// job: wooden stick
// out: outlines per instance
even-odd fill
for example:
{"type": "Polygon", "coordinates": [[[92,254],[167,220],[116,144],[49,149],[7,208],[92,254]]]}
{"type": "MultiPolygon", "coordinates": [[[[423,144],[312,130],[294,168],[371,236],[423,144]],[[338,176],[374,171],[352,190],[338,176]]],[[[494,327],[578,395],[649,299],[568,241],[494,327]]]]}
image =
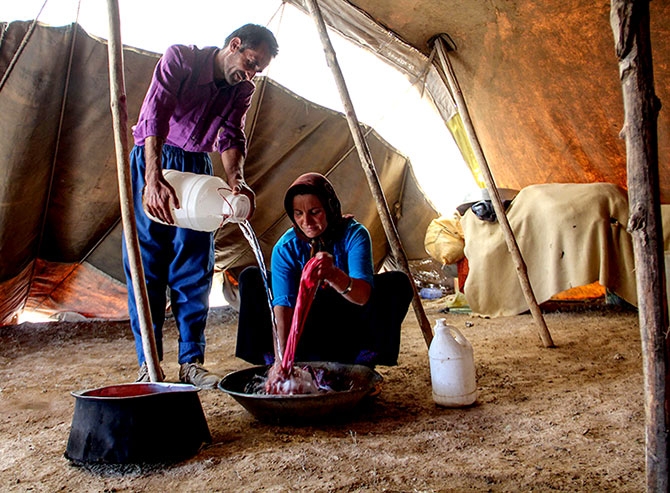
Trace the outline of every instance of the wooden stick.
{"type": "Polygon", "coordinates": [[[132,189],[130,172],[127,131],[127,115],[122,46],[120,38],[120,25],[118,0],[108,0],[109,30],[110,34],[108,44],[111,102],[117,164],[117,173],[119,185],[119,194],[123,227],[128,254],[132,282],[138,313],[144,353],[150,379],[153,383],[162,380],[162,375],[158,369],[159,361],[154,334],[140,253],[132,199],[132,189]]]}
{"type": "Polygon", "coordinates": [[[308,0],[307,2],[321,38],[327,62],[333,74],[345,111],[346,116],[355,145],[372,194],[374,198],[381,221],[391,248],[392,253],[401,270],[409,277],[414,293],[412,304],[426,343],[429,346],[433,336],[431,327],[420,300],[409,266],[407,258],[402,246],[378,177],[372,157],[356,114],[333,47],[330,41],[321,12],[316,0],[308,0]]]}
{"type": "Polygon", "coordinates": [[[633,235],[633,242],[643,363],[646,424],[646,491],[668,492],[669,448],[668,428],[670,424],[669,377],[670,346],[668,339],[668,311],[664,275],[665,269],[659,183],[657,123],[660,102],[654,92],[653,66],[650,35],[649,1],[611,0],[610,21],[614,36],[623,93],[624,113],[623,135],[626,141],[629,208],[628,231],[633,235]]]}
{"type": "Polygon", "coordinates": [[[442,65],[443,72],[447,79],[449,86],[454,97],[466,131],[484,178],[488,192],[509,251],[514,262],[523,293],[532,315],[538,327],[539,336],[545,347],[554,347],[554,344],[535,296],[527,272],[527,268],[506,215],[498,190],[475,131],[463,96],[457,81],[447,53],[449,47],[442,35],[434,38],[435,45],[442,65]]]}

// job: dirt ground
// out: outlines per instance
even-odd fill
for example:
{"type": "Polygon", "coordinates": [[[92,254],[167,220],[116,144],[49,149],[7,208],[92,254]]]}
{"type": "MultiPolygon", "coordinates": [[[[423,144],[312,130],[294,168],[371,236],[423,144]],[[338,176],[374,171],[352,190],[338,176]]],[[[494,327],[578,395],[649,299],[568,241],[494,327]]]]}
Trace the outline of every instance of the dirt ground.
{"type": "MultiPolygon", "coordinates": [[[[545,313],[546,321],[557,348],[543,348],[531,315],[494,319],[475,318],[467,314],[441,313],[443,300],[424,302],[430,322],[442,317],[461,330],[474,346],[479,396],[475,406],[454,409],[439,407],[432,400],[427,349],[412,310],[405,321],[399,366],[378,368],[384,379],[382,395],[363,404],[347,422],[304,426],[278,426],[259,423],[230,396],[216,389],[198,393],[214,441],[189,460],[172,465],[74,466],[64,456],[76,401],[69,392],[134,381],[137,366],[127,323],[74,323],[26,324],[0,328],[0,490],[43,492],[68,491],[107,492],[319,491],[328,492],[377,491],[403,492],[464,491],[644,491],[644,420],[639,329],[637,312],[613,306],[545,313]]],[[[233,356],[237,314],[230,308],[213,309],[208,330],[207,367],[222,374],[249,366],[233,356]]],[[[176,330],[170,322],[165,333],[166,354],[163,366],[170,380],[177,380],[176,330]]]]}

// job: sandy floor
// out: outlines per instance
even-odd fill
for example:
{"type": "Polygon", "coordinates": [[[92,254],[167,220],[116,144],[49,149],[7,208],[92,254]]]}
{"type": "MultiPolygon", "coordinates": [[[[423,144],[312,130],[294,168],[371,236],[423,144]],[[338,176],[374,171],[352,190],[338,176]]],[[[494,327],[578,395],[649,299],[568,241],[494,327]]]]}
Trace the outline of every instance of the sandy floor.
{"type": "MultiPolygon", "coordinates": [[[[437,407],[432,400],[427,349],[412,311],[406,318],[399,366],[378,368],[384,379],[382,395],[363,405],[349,421],[315,426],[277,426],[260,423],[228,395],[215,389],[198,394],[214,441],[191,459],[172,465],[75,467],[64,457],[75,401],[69,392],[132,381],[137,372],[129,328],[125,323],[60,323],[1,327],[0,331],[0,491],[159,491],[163,492],[256,491],[557,491],[644,491],[644,424],[641,360],[637,313],[614,307],[546,314],[546,322],[558,348],[543,349],[530,315],[488,320],[465,315],[439,313],[444,304],[439,300],[425,303],[430,322],[442,316],[459,329],[474,345],[479,396],[476,406],[457,409],[437,407]]],[[[223,374],[248,366],[233,356],[236,316],[230,308],[213,311],[208,330],[208,368],[223,374]]],[[[169,381],[177,378],[175,326],[167,325],[165,367],[169,381]]]]}

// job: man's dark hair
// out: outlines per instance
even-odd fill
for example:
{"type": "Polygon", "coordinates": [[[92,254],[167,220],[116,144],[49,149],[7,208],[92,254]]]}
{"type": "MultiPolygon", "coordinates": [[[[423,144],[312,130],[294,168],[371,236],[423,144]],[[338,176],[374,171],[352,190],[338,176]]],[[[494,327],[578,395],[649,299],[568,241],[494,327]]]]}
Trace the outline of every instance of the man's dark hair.
{"type": "Polygon", "coordinates": [[[224,46],[227,46],[234,37],[240,38],[241,42],[240,50],[243,51],[248,48],[253,49],[257,49],[261,44],[265,44],[268,48],[270,53],[273,58],[278,54],[278,44],[274,35],[270,30],[263,26],[254,24],[247,24],[233,31],[225,40],[224,46]]]}

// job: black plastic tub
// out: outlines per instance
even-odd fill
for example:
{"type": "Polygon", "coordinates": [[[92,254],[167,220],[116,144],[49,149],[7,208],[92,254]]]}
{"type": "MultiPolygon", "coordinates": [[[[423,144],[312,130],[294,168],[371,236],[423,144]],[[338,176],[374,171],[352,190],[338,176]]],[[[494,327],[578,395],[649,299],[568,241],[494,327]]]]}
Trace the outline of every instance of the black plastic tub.
{"type": "Polygon", "coordinates": [[[132,383],[72,392],[76,400],[72,424],[65,454],[66,458],[76,464],[96,464],[163,463],[177,462],[193,456],[199,451],[203,444],[211,442],[211,436],[198,395],[199,389],[191,385],[167,383],[132,383]]]}

